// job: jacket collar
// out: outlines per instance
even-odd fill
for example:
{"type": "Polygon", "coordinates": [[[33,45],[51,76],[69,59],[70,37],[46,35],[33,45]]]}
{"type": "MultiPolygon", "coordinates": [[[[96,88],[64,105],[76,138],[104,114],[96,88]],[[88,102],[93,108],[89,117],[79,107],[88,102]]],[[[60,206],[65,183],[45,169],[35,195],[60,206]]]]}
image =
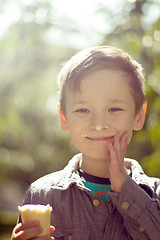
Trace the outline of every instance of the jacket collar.
{"type": "MultiPolygon", "coordinates": [[[[71,186],[72,184],[76,184],[79,187],[84,188],[84,186],[82,182],[78,172],[79,162],[82,156],[82,154],[80,153],[78,154],[77,154],[71,159],[66,167],[58,173],[56,182],[53,187],[54,189],[58,189],[65,190],[71,186]]],[[[151,192],[154,191],[155,185],[155,180],[157,180],[156,178],[152,178],[145,175],[144,172],[141,167],[137,161],[129,158],[125,158],[124,160],[127,168],[130,172],[130,175],[133,180],[139,185],[150,195],[151,195],[151,192]]]]}

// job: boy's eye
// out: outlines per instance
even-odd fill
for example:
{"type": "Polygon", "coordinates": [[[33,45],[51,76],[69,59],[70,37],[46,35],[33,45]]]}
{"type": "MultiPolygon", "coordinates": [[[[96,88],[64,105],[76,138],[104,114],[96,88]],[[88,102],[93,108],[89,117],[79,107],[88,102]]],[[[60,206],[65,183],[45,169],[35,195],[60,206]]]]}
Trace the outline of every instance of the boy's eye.
{"type": "Polygon", "coordinates": [[[88,113],[91,112],[87,109],[78,109],[74,112],[83,113],[88,113]]]}
{"type": "Polygon", "coordinates": [[[118,108],[111,108],[110,107],[109,112],[115,112],[122,111],[124,109],[118,108]]]}

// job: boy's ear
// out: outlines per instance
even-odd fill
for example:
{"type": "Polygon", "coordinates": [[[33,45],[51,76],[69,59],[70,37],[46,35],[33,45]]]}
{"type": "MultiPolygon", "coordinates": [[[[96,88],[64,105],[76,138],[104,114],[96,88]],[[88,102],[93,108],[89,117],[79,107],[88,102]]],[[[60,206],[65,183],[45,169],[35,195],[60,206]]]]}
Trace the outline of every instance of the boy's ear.
{"type": "Polygon", "coordinates": [[[61,127],[63,131],[68,131],[68,124],[66,118],[63,113],[61,109],[59,104],[57,105],[59,116],[61,127]]]}
{"type": "Polygon", "coordinates": [[[142,129],[145,121],[145,117],[147,108],[147,102],[145,102],[138,113],[137,114],[135,119],[134,130],[137,131],[142,129]]]}

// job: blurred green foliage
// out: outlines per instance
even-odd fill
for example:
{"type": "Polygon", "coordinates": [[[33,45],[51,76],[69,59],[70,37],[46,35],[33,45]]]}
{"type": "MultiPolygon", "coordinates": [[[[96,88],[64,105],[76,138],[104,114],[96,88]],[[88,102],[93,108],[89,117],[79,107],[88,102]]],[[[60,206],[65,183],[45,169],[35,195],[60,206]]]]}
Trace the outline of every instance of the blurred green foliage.
{"type": "Polygon", "coordinates": [[[22,17],[19,22],[12,25],[4,38],[0,42],[1,59],[0,88],[0,169],[1,173],[0,182],[1,184],[8,180],[13,180],[18,181],[26,187],[33,180],[47,172],[59,169],[64,162],[64,158],[61,152],[62,147],[67,156],[67,147],[64,147],[66,140],[61,134],[56,111],[57,97],[56,77],[61,63],[66,60],[70,56],[75,53],[74,49],[63,47],[48,43],[45,38],[48,28],[55,26],[51,24],[49,18],[49,13],[51,6],[44,1],[39,6],[38,2],[22,8],[22,17]],[[36,23],[35,21],[27,22],[23,19],[27,14],[31,14],[42,7],[48,13],[43,21],[36,23]]]}
{"type": "MultiPolygon", "coordinates": [[[[159,123],[160,115],[160,84],[159,80],[160,72],[160,18],[156,19],[155,21],[151,20],[148,24],[145,24],[146,15],[151,7],[160,9],[159,3],[155,1],[147,0],[141,0],[137,1],[131,1],[125,2],[122,9],[124,14],[123,23],[117,24],[110,34],[107,34],[104,39],[103,44],[111,45],[119,47],[125,50],[139,62],[141,63],[144,69],[146,80],[146,93],[148,105],[147,115],[145,125],[142,131],[138,132],[135,132],[131,143],[129,147],[127,152],[127,156],[137,159],[140,163],[145,171],[149,176],[155,176],[160,177],[160,151],[159,147],[160,141],[160,121],[159,123]]],[[[110,13],[110,16],[114,17],[114,13],[110,13]]]]}
{"type": "MultiPolygon", "coordinates": [[[[34,1],[27,5],[21,7],[21,16],[19,21],[11,25],[8,31],[3,37],[0,42],[0,141],[0,199],[0,223],[4,218],[3,211],[17,211],[17,205],[22,203],[24,193],[31,182],[45,174],[58,170],[64,167],[72,156],[77,151],[73,146],[68,136],[61,131],[56,108],[57,102],[57,89],[56,78],[63,62],[69,59],[78,49],[67,47],[64,40],[64,46],[59,45],[48,41],[48,32],[52,29],[58,28],[66,32],[66,26],[72,38],[72,31],[75,31],[74,24],[69,25],[72,21],[68,19],[68,26],[65,18],[65,26],[62,22],[57,22],[54,16],[54,7],[47,1],[34,1]]],[[[160,177],[160,109],[160,18],[146,23],[146,16],[152,8],[160,8],[158,1],[146,0],[128,1],[122,0],[122,4],[119,13],[115,13],[106,8],[106,5],[101,5],[95,14],[102,14],[106,20],[110,22],[112,27],[110,33],[104,33],[104,37],[98,45],[111,45],[122,48],[130,54],[141,63],[144,68],[146,74],[147,84],[146,92],[148,103],[148,108],[146,122],[143,130],[135,133],[131,143],[127,152],[127,156],[137,159],[141,164],[147,174],[151,176],[160,177]]],[[[6,237],[0,236],[4,240],[9,239],[6,237]]],[[[5,1],[3,1],[1,6],[5,6],[5,1]]],[[[8,228],[6,221],[4,225],[8,228]]],[[[9,220],[8,225],[12,225],[9,220]]]]}

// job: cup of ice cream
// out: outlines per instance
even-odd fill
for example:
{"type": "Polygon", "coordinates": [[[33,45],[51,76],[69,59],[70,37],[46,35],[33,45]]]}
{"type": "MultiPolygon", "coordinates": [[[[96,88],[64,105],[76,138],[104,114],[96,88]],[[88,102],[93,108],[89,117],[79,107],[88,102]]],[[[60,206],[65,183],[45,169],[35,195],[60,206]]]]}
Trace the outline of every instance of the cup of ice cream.
{"type": "Polygon", "coordinates": [[[36,236],[41,236],[50,234],[50,223],[52,208],[49,204],[45,206],[46,205],[39,205],[41,204],[36,205],[30,204],[25,204],[27,205],[19,206],[18,209],[21,215],[22,221],[23,222],[31,221],[34,220],[38,220],[40,223],[41,228],[42,226],[42,232],[36,236]]]}

